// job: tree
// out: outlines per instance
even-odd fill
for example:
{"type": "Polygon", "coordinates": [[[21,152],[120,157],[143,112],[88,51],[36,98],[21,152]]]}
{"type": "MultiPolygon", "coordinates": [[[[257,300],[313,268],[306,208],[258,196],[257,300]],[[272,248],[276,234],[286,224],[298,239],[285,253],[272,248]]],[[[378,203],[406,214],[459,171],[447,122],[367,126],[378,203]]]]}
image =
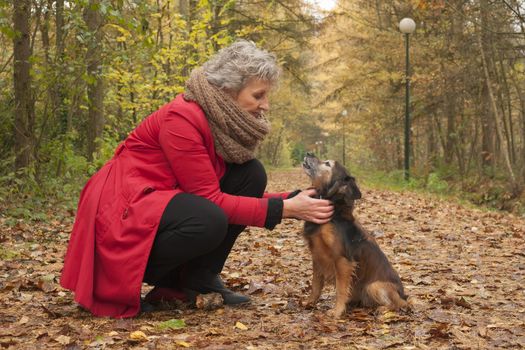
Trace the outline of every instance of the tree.
{"type": "Polygon", "coordinates": [[[34,123],[35,119],[34,102],[31,83],[31,45],[30,38],[31,0],[13,1],[13,25],[16,33],[14,39],[14,58],[13,62],[15,107],[14,110],[14,120],[15,150],[16,154],[15,169],[25,168],[31,165],[33,158],[34,134],[34,123]]]}
{"type": "Polygon", "coordinates": [[[93,156],[98,149],[98,142],[102,137],[104,122],[104,79],[102,73],[102,68],[103,62],[102,58],[103,18],[100,9],[101,4],[100,0],[90,0],[88,5],[84,11],[84,19],[86,23],[88,31],[87,48],[86,54],[87,76],[88,118],[87,149],[87,156],[88,160],[93,160],[93,156]]]}
{"type": "MultiPolygon", "coordinates": [[[[524,29],[523,2],[506,0],[501,2],[452,0],[448,1],[375,2],[357,1],[340,1],[337,10],[324,21],[316,43],[316,60],[312,78],[319,87],[320,103],[314,105],[331,117],[332,122],[323,124],[325,129],[337,128],[337,115],[343,109],[359,104],[365,107],[361,113],[350,113],[351,122],[360,127],[350,136],[364,141],[351,151],[367,161],[368,165],[380,165],[389,169],[397,168],[403,151],[399,140],[402,133],[402,75],[403,53],[401,36],[397,27],[400,19],[406,16],[413,17],[418,25],[411,44],[413,74],[412,97],[412,143],[414,173],[425,176],[436,171],[447,178],[460,180],[466,188],[480,188],[476,181],[483,182],[504,178],[502,185],[513,184],[505,189],[513,196],[518,196],[524,184],[524,177],[516,176],[518,169],[525,169],[525,157],[518,157],[525,144],[523,121],[524,57],[522,48],[525,43],[524,29]]],[[[334,141],[332,147],[339,146],[334,141]]]]}

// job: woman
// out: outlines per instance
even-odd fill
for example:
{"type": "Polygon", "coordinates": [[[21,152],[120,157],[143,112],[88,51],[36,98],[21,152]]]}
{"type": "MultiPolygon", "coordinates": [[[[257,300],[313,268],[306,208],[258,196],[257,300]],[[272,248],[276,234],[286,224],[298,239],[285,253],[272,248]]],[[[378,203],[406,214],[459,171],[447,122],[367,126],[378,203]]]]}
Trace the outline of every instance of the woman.
{"type": "Polygon", "coordinates": [[[140,311],[140,296],[142,281],[155,286],[145,299],[149,301],[167,300],[185,297],[180,291],[183,287],[186,295],[191,297],[198,293],[220,292],[227,304],[242,304],[250,299],[225,288],[219,275],[237,237],[247,225],[272,229],[284,218],[294,218],[320,223],[328,222],[334,210],[329,201],[312,198],[316,191],[308,190],[297,193],[265,194],[266,176],[263,166],[254,157],[254,151],[270,129],[264,114],[269,108],[268,95],[280,72],[274,56],[246,41],[239,41],[220,51],[199,69],[195,69],[187,82],[186,91],[145,119],[116,150],[114,157],[89,180],[82,192],[61,278],[62,286],[74,291],[76,301],[97,316],[132,317],[140,311]]]}

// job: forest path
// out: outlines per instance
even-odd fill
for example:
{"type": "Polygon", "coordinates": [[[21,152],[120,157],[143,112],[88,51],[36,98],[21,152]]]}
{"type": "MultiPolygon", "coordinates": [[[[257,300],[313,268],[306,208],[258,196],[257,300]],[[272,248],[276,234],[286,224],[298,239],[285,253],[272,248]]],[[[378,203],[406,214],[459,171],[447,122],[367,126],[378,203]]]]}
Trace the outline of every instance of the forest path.
{"type": "MultiPolygon", "coordinates": [[[[468,208],[454,202],[414,193],[363,189],[363,199],[359,201],[355,213],[362,225],[376,236],[377,241],[400,275],[412,306],[411,311],[387,312],[365,309],[353,309],[341,320],[331,319],[327,313],[334,303],[333,287],[328,287],[316,309],[304,309],[301,304],[308,294],[311,277],[310,257],[301,235],[302,223],[294,220],[285,220],[272,231],[250,228],[241,235],[222,275],[231,288],[250,294],[254,302],[242,308],[225,307],[210,311],[198,310],[183,306],[173,309],[143,315],[131,320],[96,319],[76,306],[70,293],[59,287],[57,283],[71,227],[72,216],[38,223],[23,223],[8,227],[5,217],[0,217],[0,337],[0,347],[16,349],[85,349],[169,349],[178,348],[233,349],[467,349],[505,348],[516,349],[525,347],[525,220],[509,214],[468,208]],[[173,319],[184,320],[185,327],[181,322],[164,322],[173,319]]],[[[282,191],[309,186],[300,169],[272,171],[269,175],[269,191],[282,191]]]]}

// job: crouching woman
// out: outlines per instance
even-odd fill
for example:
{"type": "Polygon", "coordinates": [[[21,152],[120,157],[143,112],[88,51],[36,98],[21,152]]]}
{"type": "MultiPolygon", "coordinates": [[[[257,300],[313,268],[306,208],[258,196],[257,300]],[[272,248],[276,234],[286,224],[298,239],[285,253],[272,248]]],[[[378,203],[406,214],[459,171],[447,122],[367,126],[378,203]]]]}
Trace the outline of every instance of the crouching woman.
{"type": "Polygon", "coordinates": [[[119,146],[114,155],[87,183],[82,191],[61,277],[61,286],[74,291],[76,302],[97,316],[132,317],[141,311],[141,288],[143,281],[154,286],[145,299],[150,302],[190,297],[198,293],[219,292],[227,304],[249,303],[249,298],[228,289],[221,280],[220,273],[237,238],[247,225],[272,229],[284,218],[294,218],[320,223],[328,222],[334,210],[329,201],[313,198],[314,190],[303,191],[291,197],[290,193],[265,194],[267,178],[263,166],[254,156],[254,152],[269,130],[269,123],[264,114],[269,108],[268,93],[277,80],[280,72],[273,55],[246,41],[238,41],[220,51],[201,67],[194,70],[187,82],[185,92],[143,120],[119,146]]]}

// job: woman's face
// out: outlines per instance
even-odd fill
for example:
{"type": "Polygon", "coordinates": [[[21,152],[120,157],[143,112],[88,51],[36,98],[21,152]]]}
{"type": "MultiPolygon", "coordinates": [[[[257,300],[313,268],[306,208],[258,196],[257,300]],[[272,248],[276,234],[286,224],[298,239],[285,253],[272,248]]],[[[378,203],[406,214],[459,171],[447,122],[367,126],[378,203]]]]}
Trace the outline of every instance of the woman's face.
{"type": "Polygon", "coordinates": [[[264,112],[268,111],[269,107],[268,96],[271,86],[270,82],[264,80],[256,79],[250,79],[242,89],[238,93],[235,99],[238,105],[244,110],[250,113],[255,116],[257,116],[264,112]]]}

